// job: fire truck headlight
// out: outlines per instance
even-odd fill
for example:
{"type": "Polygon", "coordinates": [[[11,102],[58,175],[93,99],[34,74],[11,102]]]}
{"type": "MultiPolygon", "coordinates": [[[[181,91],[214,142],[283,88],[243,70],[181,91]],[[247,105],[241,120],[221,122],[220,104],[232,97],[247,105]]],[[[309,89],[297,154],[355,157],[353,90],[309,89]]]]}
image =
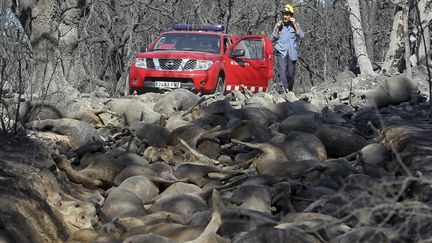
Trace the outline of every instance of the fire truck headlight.
{"type": "Polygon", "coordinates": [[[146,61],[146,59],[144,58],[136,58],[135,61],[135,67],[140,68],[147,68],[146,61]]]}
{"type": "Polygon", "coordinates": [[[210,68],[213,63],[212,61],[208,60],[197,60],[197,61],[196,65],[195,70],[208,70],[210,68]]]}

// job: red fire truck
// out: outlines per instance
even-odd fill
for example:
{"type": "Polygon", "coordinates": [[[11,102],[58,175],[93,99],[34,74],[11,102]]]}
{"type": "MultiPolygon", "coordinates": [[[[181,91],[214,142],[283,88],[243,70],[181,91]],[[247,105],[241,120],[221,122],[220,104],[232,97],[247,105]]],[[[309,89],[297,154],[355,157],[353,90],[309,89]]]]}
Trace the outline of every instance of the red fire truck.
{"type": "Polygon", "coordinates": [[[205,25],[173,24],[173,31],[162,33],[144,50],[136,55],[130,66],[128,81],[129,85],[129,93],[154,92],[179,88],[184,88],[203,93],[225,93],[234,90],[240,90],[244,87],[255,93],[267,91],[269,80],[273,79],[273,47],[270,39],[263,35],[253,35],[237,36],[224,33],[224,25],[205,25]]]}

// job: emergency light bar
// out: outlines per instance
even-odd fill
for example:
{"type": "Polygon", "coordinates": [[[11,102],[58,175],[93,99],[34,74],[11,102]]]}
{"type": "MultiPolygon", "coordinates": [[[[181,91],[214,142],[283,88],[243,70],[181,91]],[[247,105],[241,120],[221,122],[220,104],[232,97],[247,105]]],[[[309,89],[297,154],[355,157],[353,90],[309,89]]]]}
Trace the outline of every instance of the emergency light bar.
{"type": "Polygon", "coordinates": [[[206,24],[202,25],[190,24],[173,24],[172,27],[173,30],[182,30],[193,31],[191,30],[200,31],[200,30],[207,31],[216,31],[221,32],[225,30],[225,29],[224,25],[210,25],[206,24]]]}

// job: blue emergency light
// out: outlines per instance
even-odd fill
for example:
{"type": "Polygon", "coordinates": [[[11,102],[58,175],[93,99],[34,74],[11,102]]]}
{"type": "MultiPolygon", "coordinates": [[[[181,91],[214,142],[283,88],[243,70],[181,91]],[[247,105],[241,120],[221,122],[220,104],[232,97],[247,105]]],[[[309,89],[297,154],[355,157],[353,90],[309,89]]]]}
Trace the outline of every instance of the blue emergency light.
{"type": "Polygon", "coordinates": [[[216,31],[221,32],[225,30],[225,29],[224,25],[210,25],[206,24],[202,25],[190,24],[173,24],[172,27],[173,30],[177,30],[196,31],[216,31]]]}

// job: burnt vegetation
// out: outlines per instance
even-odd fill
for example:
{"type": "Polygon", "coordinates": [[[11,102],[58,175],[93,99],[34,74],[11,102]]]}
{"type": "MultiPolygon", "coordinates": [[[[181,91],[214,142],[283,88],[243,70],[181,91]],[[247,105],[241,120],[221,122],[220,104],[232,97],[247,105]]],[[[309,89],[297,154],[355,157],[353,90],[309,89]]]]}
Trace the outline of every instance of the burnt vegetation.
{"type": "Polygon", "coordinates": [[[227,32],[238,35],[255,34],[269,35],[280,15],[280,7],[287,1],[127,0],[20,0],[0,2],[0,218],[0,242],[351,242],[431,242],[432,204],[431,79],[432,1],[428,0],[325,0],[289,1],[296,9],[295,16],[305,33],[305,39],[300,43],[295,92],[279,95],[271,90],[254,94],[246,89],[225,94],[201,95],[181,88],[162,93],[123,96],[129,64],[139,50],[149,45],[159,33],[170,30],[172,23],[224,24],[227,32]]]}

